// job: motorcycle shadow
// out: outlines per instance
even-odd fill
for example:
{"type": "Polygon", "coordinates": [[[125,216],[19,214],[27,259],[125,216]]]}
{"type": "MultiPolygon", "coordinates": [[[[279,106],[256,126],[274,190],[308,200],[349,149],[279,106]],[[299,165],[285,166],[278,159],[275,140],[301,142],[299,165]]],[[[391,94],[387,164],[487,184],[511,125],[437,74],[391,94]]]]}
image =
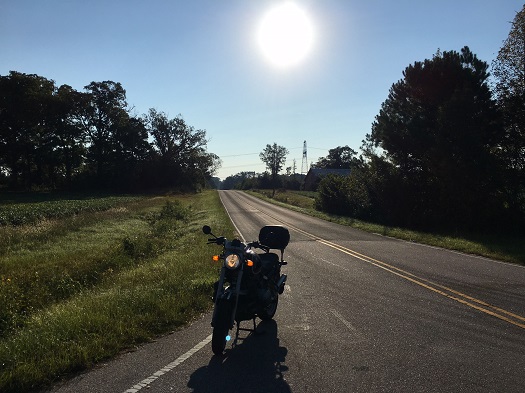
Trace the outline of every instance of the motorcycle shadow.
{"type": "MultiPolygon", "coordinates": [[[[239,340],[234,348],[228,345],[224,356],[213,356],[207,366],[199,368],[191,375],[187,386],[192,389],[194,393],[207,393],[236,392],[245,393],[270,392],[291,393],[290,388],[286,382],[283,374],[289,369],[284,364],[288,349],[279,346],[279,340],[277,334],[277,323],[273,320],[268,321],[261,321],[257,327],[257,333],[249,333],[241,331],[239,340]]],[[[249,326],[250,320],[244,323],[249,326]]]]}

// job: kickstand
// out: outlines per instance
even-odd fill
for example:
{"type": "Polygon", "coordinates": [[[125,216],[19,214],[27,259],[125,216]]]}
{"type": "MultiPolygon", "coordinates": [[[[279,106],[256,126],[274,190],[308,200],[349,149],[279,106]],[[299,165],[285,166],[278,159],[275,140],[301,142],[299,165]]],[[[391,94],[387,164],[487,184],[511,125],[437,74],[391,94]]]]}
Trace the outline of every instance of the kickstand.
{"type": "MultiPolygon", "coordinates": [[[[232,347],[235,347],[237,344],[238,339],[239,341],[239,332],[242,331],[247,331],[251,333],[258,334],[257,330],[256,329],[256,320],[254,316],[253,321],[253,329],[242,328],[241,329],[240,324],[242,322],[238,321],[236,323],[237,326],[235,339],[232,345],[232,347]]],[[[241,338],[241,340],[244,340],[244,338],[241,338]]]]}

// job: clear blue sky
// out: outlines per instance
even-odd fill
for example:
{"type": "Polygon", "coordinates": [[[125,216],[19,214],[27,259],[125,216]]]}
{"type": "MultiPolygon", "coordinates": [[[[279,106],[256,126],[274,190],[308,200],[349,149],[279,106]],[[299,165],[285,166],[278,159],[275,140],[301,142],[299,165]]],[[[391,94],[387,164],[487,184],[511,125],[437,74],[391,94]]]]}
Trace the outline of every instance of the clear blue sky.
{"type": "Polygon", "coordinates": [[[243,171],[263,172],[265,168],[258,155],[267,144],[278,143],[290,151],[286,165],[291,167],[295,158],[297,171],[301,171],[303,141],[307,140],[309,164],[326,155],[331,148],[347,145],[358,151],[393,83],[402,78],[402,72],[409,64],[432,57],[437,50],[459,50],[466,45],[482,60],[491,63],[508,34],[515,15],[524,5],[521,0],[295,0],[308,16],[313,27],[314,42],[311,52],[299,63],[287,69],[277,68],[266,60],[257,41],[257,30],[263,16],[272,6],[283,1],[261,0],[0,0],[0,75],[7,75],[11,70],[45,77],[80,90],[93,81],[110,80],[121,83],[127,92],[127,99],[135,115],[142,115],[152,108],[165,112],[171,118],[181,114],[188,124],[207,131],[209,151],[220,156],[224,163],[217,175],[222,178],[243,171]]]}

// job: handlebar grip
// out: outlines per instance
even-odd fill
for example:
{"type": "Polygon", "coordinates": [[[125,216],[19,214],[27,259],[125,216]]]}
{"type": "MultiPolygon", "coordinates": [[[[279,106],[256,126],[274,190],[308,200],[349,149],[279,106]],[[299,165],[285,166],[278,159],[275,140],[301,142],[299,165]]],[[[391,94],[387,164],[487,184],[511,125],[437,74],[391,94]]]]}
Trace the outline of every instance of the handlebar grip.
{"type": "Polygon", "coordinates": [[[255,247],[267,252],[271,249],[270,248],[262,244],[257,241],[255,241],[249,244],[253,247],[255,247]]]}

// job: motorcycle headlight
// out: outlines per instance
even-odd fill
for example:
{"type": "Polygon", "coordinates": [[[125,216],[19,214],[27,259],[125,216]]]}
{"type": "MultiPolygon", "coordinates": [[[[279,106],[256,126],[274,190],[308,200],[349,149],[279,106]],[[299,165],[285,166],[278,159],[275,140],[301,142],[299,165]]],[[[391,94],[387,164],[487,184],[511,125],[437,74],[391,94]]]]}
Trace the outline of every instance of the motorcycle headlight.
{"type": "Polygon", "coordinates": [[[239,267],[240,263],[240,259],[238,255],[236,254],[231,254],[227,256],[225,260],[225,266],[230,269],[236,269],[239,267]]]}

